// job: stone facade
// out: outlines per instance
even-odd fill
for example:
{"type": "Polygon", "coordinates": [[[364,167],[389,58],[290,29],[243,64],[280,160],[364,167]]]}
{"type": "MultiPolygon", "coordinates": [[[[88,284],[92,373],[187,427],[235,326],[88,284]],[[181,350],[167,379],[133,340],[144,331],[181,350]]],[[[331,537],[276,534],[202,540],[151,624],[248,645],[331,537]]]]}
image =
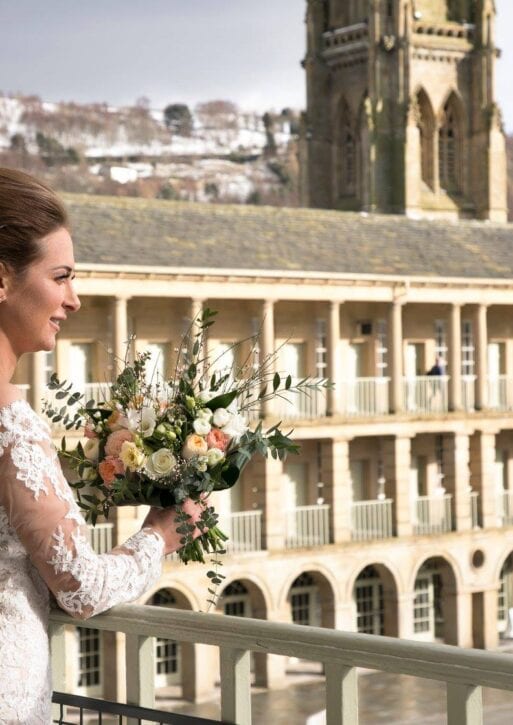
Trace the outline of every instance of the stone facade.
{"type": "Polygon", "coordinates": [[[494,70],[498,52],[494,40],[495,10],[493,0],[407,0],[308,0],[307,21],[307,52],[304,61],[307,85],[307,103],[302,149],[308,170],[303,203],[312,207],[397,213],[427,217],[487,219],[504,223],[507,217],[505,140],[495,95],[494,70]]]}

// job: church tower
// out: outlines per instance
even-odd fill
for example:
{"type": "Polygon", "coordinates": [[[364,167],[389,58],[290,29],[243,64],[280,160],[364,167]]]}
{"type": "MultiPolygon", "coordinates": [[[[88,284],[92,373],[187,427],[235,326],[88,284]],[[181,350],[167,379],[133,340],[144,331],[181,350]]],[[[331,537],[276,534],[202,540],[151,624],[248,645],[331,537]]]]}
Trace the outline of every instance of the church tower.
{"type": "Polygon", "coordinates": [[[499,53],[494,43],[495,0],[307,0],[307,50],[304,62],[307,85],[307,110],[305,115],[303,145],[307,166],[304,204],[314,207],[409,214],[413,216],[486,219],[501,222],[507,218],[505,141],[500,112],[495,99],[495,64],[499,53]]]}

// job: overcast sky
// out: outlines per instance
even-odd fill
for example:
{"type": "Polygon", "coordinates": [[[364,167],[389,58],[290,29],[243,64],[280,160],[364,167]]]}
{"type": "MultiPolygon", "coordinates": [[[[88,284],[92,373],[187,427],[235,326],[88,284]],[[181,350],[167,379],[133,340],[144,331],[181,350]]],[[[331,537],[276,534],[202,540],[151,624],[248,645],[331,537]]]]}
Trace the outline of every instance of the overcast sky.
{"type": "MultiPolygon", "coordinates": [[[[304,0],[140,0],[0,0],[0,91],[38,94],[46,100],[106,101],[114,105],[128,104],[143,96],[149,97],[153,107],[161,108],[170,102],[185,102],[193,105],[199,101],[217,98],[231,99],[246,109],[264,110],[269,108],[304,107],[304,74],[299,64],[304,52],[304,0]]],[[[497,44],[504,50],[498,73],[498,99],[503,109],[507,130],[513,133],[513,0],[496,0],[499,15],[497,44]]]]}

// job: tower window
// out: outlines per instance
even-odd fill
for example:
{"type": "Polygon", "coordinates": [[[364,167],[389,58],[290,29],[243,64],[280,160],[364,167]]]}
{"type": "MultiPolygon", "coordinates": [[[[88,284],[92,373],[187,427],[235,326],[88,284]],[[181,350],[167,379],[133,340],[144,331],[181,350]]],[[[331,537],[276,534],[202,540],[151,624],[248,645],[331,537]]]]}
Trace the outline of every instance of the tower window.
{"type": "Polygon", "coordinates": [[[355,192],[356,170],[356,139],[349,107],[344,100],[341,108],[341,112],[339,118],[339,137],[337,147],[337,169],[339,196],[352,196],[355,192]]]}
{"type": "Polygon", "coordinates": [[[450,192],[455,192],[459,191],[459,134],[458,121],[453,103],[449,101],[445,104],[442,124],[439,131],[439,164],[440,184],[442,188],[450,192]]]}

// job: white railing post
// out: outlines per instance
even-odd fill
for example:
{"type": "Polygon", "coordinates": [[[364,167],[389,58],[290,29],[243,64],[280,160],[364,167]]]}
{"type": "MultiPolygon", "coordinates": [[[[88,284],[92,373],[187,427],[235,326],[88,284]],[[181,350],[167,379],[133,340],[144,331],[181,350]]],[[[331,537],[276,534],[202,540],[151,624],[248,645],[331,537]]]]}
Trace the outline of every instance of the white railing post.
{"type": "Polygon", "coordinates": [[[229,722],[237,723],[237,725],[251,725],[250,667],[250,652],[246,650],[240,650],[221,647],[220,652],[221,705],[221,718],[229,722]]]}
{"type": "Polygon", "coordinates": [[[354,540],[364,540],[390,538],[393,534],[392,519],[392,499],[383,499],[385,500],[365,501],[359,501],[351,503],[351,538],[354,540]]]}
{"type": "Polygon", "coordinates": [[[447,725],[483,725],[482,688],[478,686],[447,683],[447,725]]]}
{"type": "MultiPolygon", "coordinates": [[[[135,633],[126,633],[126,689],[127,703],[149,708],[153,708],[155,704],[155,649],[153,637],[141,636],[135,633]]],[[[138,725],[136,720],[128,719],[127,725],[138,725]]]]}
{"type": "Polygon", "coordinates": [[[287,525],[286,548],[298,548],[306,546],[316,546],[328,544],[330,540],[329,529],[329,514],[330,506],[326,504],[318,505],[314,505],[297,507],[289,510],[287,520],[287,525]]]}
{"type": "MultiPolygon", "coordinates": [[[[61,625],[50,624],[49,630],[50,638],[51,665],[52,677],[52,684],[55,691],[66,692],[67,687],[66,676],[67,669],[66,656],[67,651],[66,642],[66,634],[65,627],[61,625]]],[[[52,713],[55,720],[59,718],[59,705],[52,705],[52,713]]]]}
{"type": "Polygon", "coordinates": [[[357,671],[356,667],[347,667],[337,663],[325,663],[326,687],[326,725],[358,725],[358,692],[357,671]]]}

